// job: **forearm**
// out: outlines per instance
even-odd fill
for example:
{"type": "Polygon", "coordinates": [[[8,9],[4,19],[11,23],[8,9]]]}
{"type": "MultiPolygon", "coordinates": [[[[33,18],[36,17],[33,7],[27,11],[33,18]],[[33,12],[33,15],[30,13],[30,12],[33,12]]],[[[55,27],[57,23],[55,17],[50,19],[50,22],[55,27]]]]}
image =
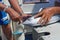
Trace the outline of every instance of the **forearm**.
{"type": "Polygon", "coordinates": [[[56,13],[60,14],[60,7],[52,7],[52,11],[55,13],[56,13]]]}
{"type": "Polygon", "coordinates": [[[57,13],[59,13],[60,15],[60,7],[57,7],[56,9],[57,13]]]}
{"type": "Polygon", "coordinates": [[[14,9],[15,10],[19,13],[22,14],[23,12],[21,8],[18,3],[18,0],[9,0],[9,1],[11,5],[14,9]]]}

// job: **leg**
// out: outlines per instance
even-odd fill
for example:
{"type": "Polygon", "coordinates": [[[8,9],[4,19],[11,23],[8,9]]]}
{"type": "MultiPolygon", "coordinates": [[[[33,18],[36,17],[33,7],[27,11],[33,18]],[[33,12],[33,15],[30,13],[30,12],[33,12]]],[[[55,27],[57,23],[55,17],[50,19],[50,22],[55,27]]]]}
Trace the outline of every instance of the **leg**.
{"type": "Polygon", "coordinates": [[[6,24],[8,25],[2,25],[2,28],[3,32],[8,40],[13,40],[11,28],[10,29],[10,24],[6,24]]]}

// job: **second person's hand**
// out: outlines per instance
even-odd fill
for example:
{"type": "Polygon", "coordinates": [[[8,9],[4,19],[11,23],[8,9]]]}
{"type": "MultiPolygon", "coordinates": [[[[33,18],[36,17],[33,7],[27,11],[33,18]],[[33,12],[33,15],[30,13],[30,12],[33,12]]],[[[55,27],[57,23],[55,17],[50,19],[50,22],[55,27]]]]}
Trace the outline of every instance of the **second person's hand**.
{"type": "Polygon", "coordinates": [[[55,13],[55,11],[53,7],[51,8],[47,8],[43,10],[41,11],[43,12],[39,12],[36,16],[35,14],[35,18],[41,17],[41,18],[38,22],[39,24],[44,25],[48,23],[51,18],[55,13]]]}

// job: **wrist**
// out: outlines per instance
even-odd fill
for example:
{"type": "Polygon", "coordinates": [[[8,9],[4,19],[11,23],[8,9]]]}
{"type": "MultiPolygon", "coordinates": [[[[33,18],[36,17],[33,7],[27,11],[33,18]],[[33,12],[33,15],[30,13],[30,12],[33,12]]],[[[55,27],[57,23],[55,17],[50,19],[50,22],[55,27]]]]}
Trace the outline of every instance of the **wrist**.
{"type": "Polygon", "coordinates": [[[11,14],[12,10],[14,13],[14,10],[10,7],[8,7],[5,12],[7,12],[10,16],[11,14]]]}
{"type": "Polygon", "coordinates": [[[60,13],[60,7],[55,7],[53,8],[52,8],[54,13],[56,13],[54,14],[60,13]]]}
{"type": "Polygon", "coordinates": [[[0,8],[2,11],[6,11],[7,12],[9,8],[9,7],[1,3],[0,4],[0,8]]]}
{"type": "Polygon", "coordinates": [[[2,10],[5,11],[10,7],[7,6],[2,10]]]}
{"type": "Polygon", "coordinates": [[[50,6],[49,11],[51,11],[51,13],[56,14],[58,11],[57,7],[51,7],[50,6]]]}

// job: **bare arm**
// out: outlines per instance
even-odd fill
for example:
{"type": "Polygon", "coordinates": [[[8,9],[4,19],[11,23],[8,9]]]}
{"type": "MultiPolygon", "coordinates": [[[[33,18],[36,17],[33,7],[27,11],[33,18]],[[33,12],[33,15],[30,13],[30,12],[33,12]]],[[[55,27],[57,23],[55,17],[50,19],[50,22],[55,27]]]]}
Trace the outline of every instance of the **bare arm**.
{"type": "Polygon", "coordinates": [[[18,0],[8,0],[13,8],[19,13],[22,14],[23,12],[21,8],[18,3],[18,0]]]}
{"type": "Polygon", "coordinates": [[[32,16],[28,14],[24,14],[24,13],[18,3],[18,0],[8,0],[13,8],[14,8],[15,11],[19,13],[22,17],[24,19],[25,18],[26,19],[32,16]]]}
{"type": "Polygon", "coordinates": [[[59,13],[60,15],[60,7],[52,7],[53,10],[52,11],[54,10],[55,13],[59,13]]]}

